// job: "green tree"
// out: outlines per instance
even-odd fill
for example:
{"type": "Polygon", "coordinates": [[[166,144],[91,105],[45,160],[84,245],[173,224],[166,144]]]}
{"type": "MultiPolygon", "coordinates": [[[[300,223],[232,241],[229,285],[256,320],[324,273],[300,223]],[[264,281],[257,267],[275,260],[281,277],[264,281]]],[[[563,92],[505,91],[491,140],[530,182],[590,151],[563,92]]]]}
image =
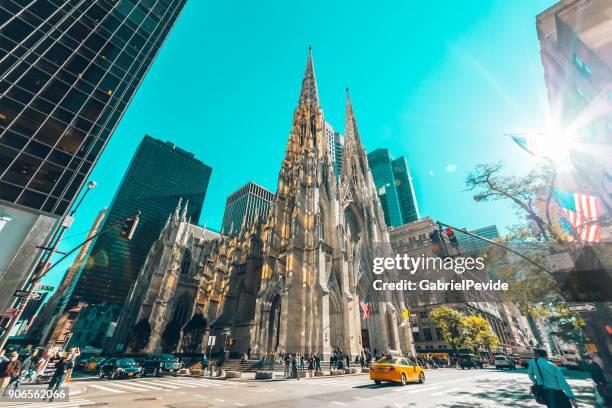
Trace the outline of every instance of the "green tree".
{"type": "Polygon", "coordinates": [[[453,354],[456,354],[457,350],[466,345],[465,317],[461,312],[446,306],[440,306],[430,311],[429,317],[440,330],[444,341],[449,344],[453,351],[453,354]]]}
{"type": "Polygon", "coordinates": [[[128,342],[128,346],[132,352],[140,352],[148,343],[151,332],[151,328],[148,320],[143,318],[134,327],[130,335],[128,342]]]}

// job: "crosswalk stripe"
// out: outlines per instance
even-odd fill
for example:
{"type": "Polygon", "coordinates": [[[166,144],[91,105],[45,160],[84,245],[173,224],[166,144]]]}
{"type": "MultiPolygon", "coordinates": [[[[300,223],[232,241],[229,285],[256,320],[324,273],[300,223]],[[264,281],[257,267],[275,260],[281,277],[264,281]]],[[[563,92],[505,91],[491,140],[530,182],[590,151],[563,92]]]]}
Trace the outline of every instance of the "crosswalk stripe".
{"type": "Polygon", "coordinates": [[[164,382],[165,381],[157,380],[148,380],[148,383],[152,383],[159,386],[174,389],[178,389],[181,388],[175,385],[169,385],[164,382]]]}
{"type": "Polygon", "coordinates": [[[431,386],[427,388],[423,387],[419,387],[419,389],[413,390],[406,392],[408,394],[413,394],[421,392],[427,392],[436,389],[443,388],[443,386],[439,385],[437,386],[431,386]]]}
{"type": "Polygon", "coordinates": [[[430,394],[432,395],[430,396],[438,396],[449,393],[458,391],[461,389],[459,388],[451,388],[453,389],[449,389],[442,391],[430,394]]]}
{"type": "Polygon", "coordinates": [[[143,387],[138,386],[137,384],[129,385],[128,385],[124,383],[113,383],[112,385],[121,389],[121,388],[125,388],[129,390],[142,391],[147,391],[147,389],[143,387]]]}
{"type": "Polygon", "coordinates": [[[196,385],[186,384],[186,382],[184,381],[168,380],[165,380],[164,383],[168,383],[181,386],[182,387],[193,388],[197,388],[198,386],[196,385]]]}
{"type": "Polygon", "coordinates": [[[193,383],[200,384],[205,384],[205,386],[219,387],[223,387],[234,386],[234,384],[224,384],[214,380],[196,379],[187,379],[186,381],[193,383]]]}
{"type": "Polygon", "coordinates": [[[140,380],[136,381],[132,381],[132,382],[137,384],[138,386],[146,388],[152,390],[159,390],[159,387],[154,386],[150,385],[146,385],[147,381],[143,381],[140,380]]]}
{"type": "Polygon", "coordinates": [[[89,384],[86,386],[91,387],[101,390],[113,393],[121,394],[119,393],[125,393],[125,391],[119,390],[114,389],[103,386],[96,384],[89,384]]]}

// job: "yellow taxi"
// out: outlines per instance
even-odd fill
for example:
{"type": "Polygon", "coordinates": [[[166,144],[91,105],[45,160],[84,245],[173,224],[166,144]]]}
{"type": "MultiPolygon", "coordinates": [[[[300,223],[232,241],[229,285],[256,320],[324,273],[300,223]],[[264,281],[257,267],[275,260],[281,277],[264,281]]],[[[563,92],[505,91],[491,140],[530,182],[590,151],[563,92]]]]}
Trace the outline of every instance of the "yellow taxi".
{"type": "Polygon", "coordinates": [[[98,367],[99,363],[103,361],[105,359],[102,357],[92,357],[84,364],[83,369],[84,372],[92,373],[96,372],[98,367]]]}
{"type": "Polygon", "coordinates": [[[401,357],[387,356],[378,360],[372,364],[369,371],[370,377],[376,384],[380,384],[382,381],[393,382],[398,382],[405,386],[409,382],[425,383],[425,375],[423,367],[416,365],[409,359],[401,357]]]}

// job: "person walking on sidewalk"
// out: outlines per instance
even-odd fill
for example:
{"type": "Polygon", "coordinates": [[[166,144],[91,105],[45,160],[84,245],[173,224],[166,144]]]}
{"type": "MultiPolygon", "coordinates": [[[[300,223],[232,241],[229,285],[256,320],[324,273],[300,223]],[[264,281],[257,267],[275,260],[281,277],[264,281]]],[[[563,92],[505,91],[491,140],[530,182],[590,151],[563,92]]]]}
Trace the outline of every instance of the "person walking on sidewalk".
{"type": "Polygon", "coordinates": [[[546,350],[542,349],[534,349],[535,358],[530,361],[528,367],[528,374],[530,379],[535,386],[542,386],[544,393],[544,399],[548,408],[577,408],[578,406],[574,395],[567,381],[559,368],[548,360],[546,350]]]}
{"type": "Polygon", "coordinates": [[[297,380],[299,380],[298,367],[298,359],[295,355],[291,361],[292,375],[293,379],[294,378],[297,380]]]}
{"type": "Polygon", "coordinates": [[[0,389],[4,388],[2,395],[5,396],[9,388],[9,387],[19,380],[19,377],[21,369],[21,364],[18,358],[18,354],[15,350],[9,353],[9,357],[7,360],[0,362],[0,389]]]}
{"type": "MultiPolygon", "coordinates": [[[[67,377],[71,373],[73,366],[73,360],[71,354],[67,354],[59,360],[55,367],[55,371],[49,383],[47,390],[52,390],[55,392],[59,391],[67,377]]],[[[49,402],[53,402],[54,398],[52,393],[50,399],[49,397],[49,402]]],[[[43,402],[46,398],[46,395],[43,399],[43,402]]]]}

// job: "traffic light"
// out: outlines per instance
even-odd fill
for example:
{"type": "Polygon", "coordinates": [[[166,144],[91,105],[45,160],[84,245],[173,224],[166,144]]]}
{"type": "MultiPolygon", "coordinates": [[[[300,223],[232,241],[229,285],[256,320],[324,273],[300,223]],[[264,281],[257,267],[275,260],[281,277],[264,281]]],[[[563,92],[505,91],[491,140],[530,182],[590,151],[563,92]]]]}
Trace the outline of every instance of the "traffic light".
{"type": "Polygon", "coordinates": [[[121,228],[119,235],[127,240],[131,240],[139,222],[140,210],[136,215],[132,217],[126,218],[121,228]]]}
{"type": "Polygon", "coordinates": [[[450,242],[454,244],[458,244],[458,242],[454,232],[452,228],[451,227],[447,227],[445,231],[448,238],[450,242]]]}
{"type": "Polygon", "coordinates": [[[226,339],[226,344],[227,346],[231,346],[235,345],[236,342],[235,339],[231,338],[227,338],[229,339],[226,339]]]}
{"type": "Polygon", "coordinates": [[[432,251],[435,255],[442,256],[443,254],[443,247],[442,238],[439,230],[435,229],[429,235],[432,245],[432,251]]]}

